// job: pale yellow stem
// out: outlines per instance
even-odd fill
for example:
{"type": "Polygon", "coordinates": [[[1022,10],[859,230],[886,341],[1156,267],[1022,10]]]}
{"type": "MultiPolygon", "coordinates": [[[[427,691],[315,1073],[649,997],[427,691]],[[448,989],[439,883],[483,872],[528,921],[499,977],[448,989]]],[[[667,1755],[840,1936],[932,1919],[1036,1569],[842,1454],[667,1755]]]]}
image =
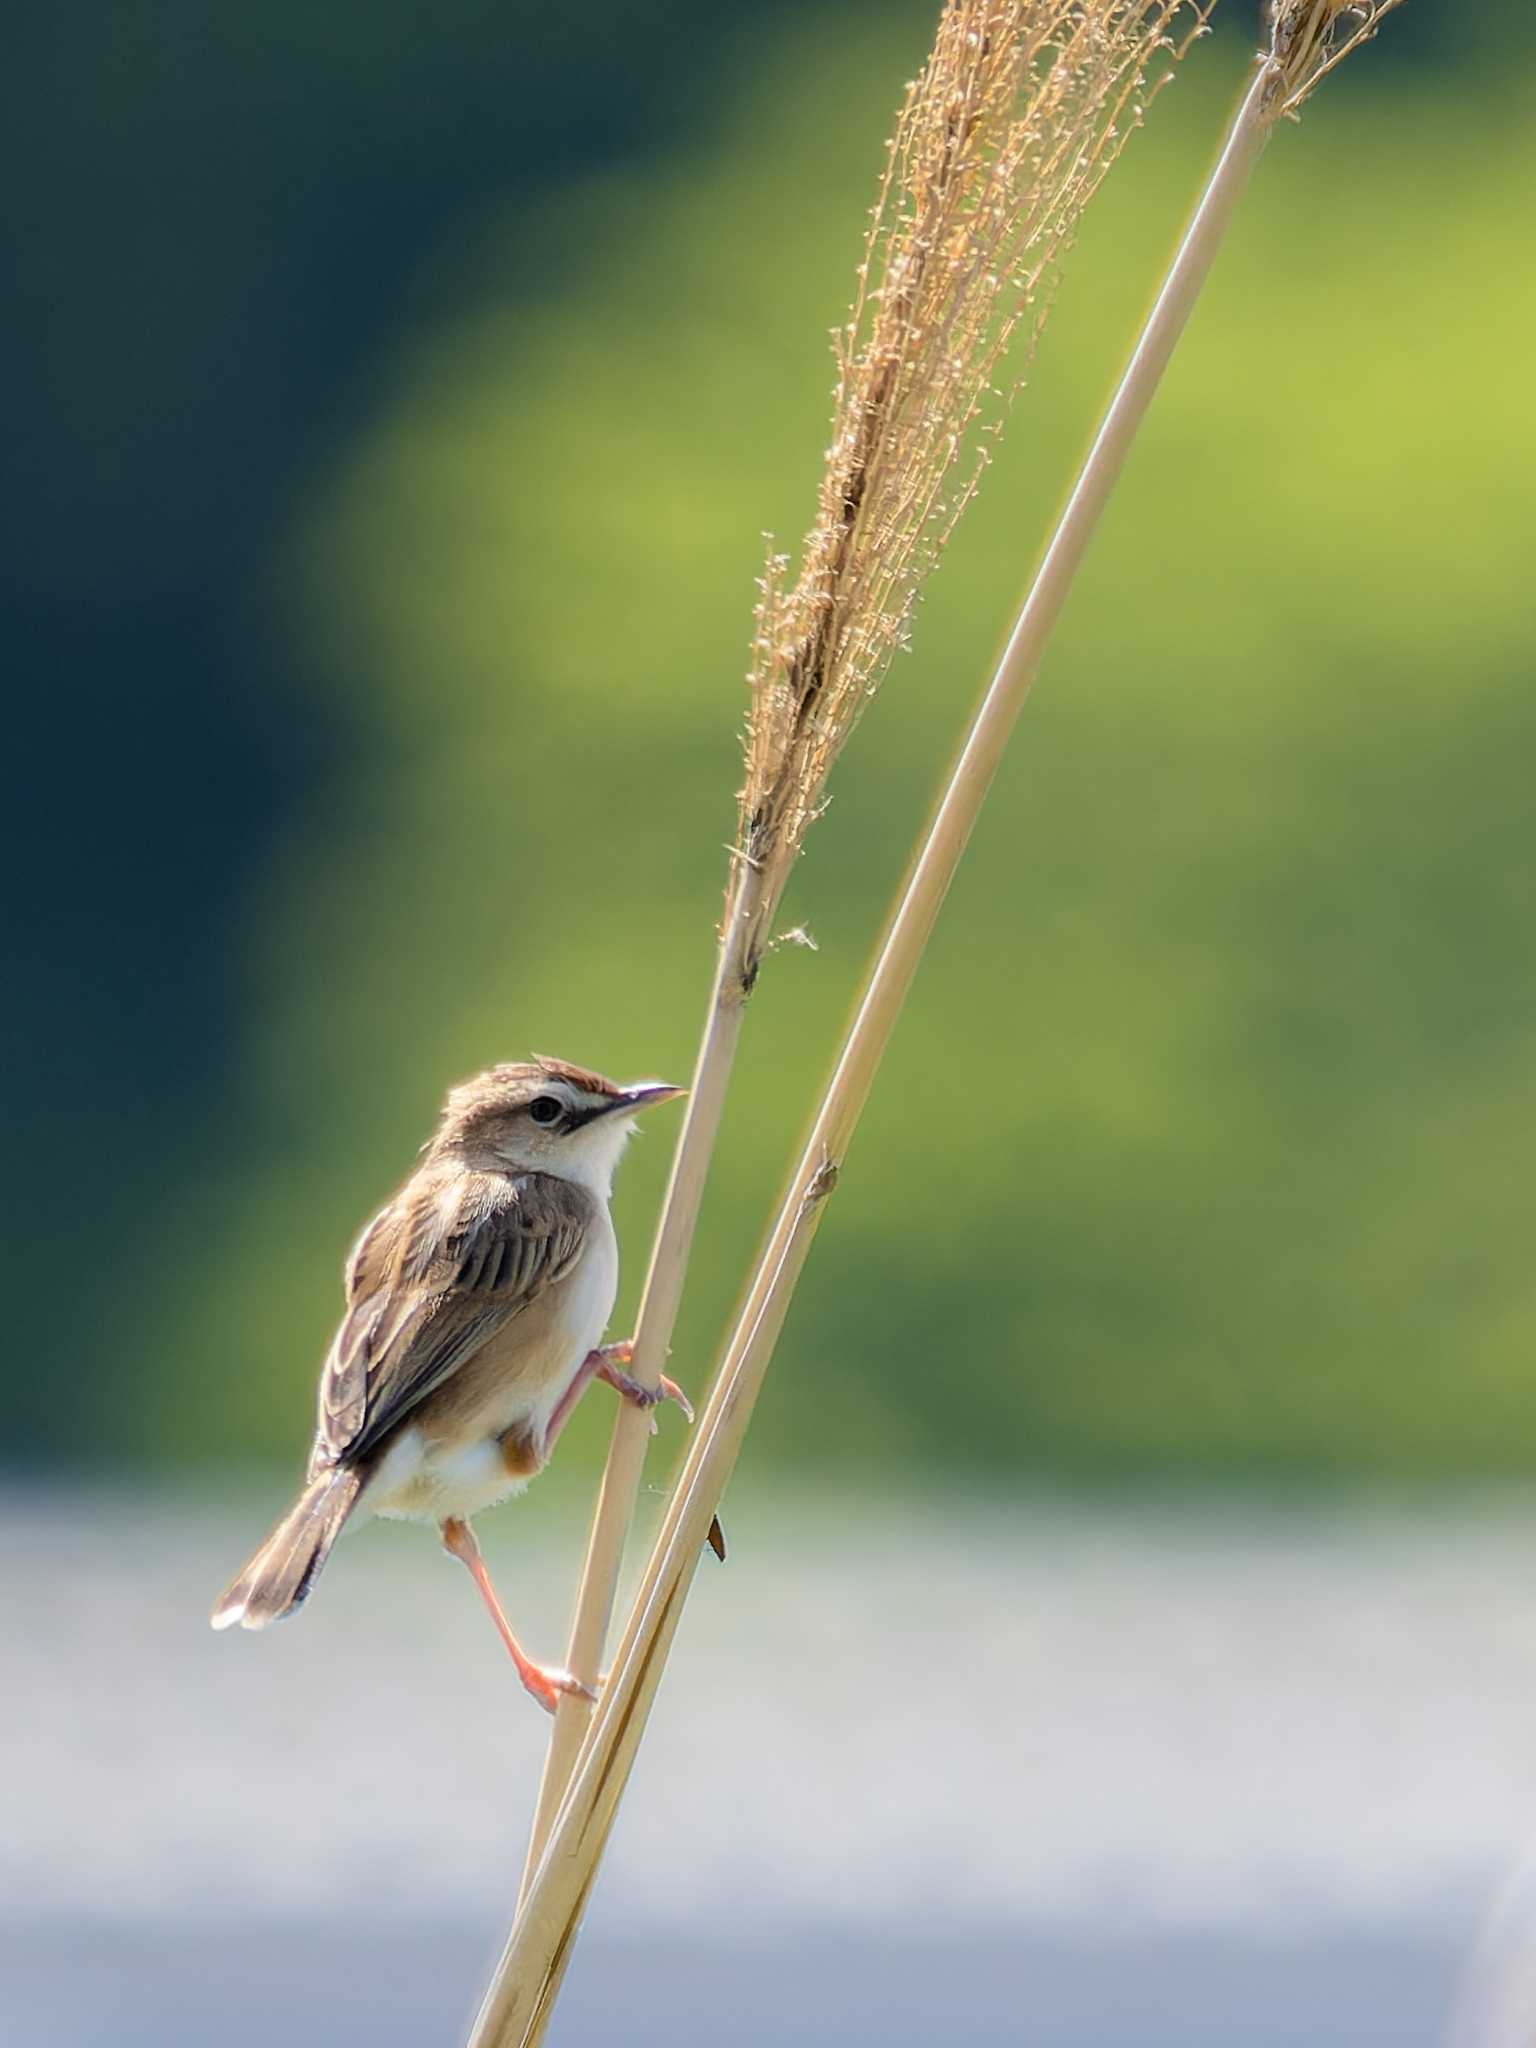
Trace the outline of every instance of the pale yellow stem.
{"type": "Polygon", "coordinates": [[[1134,437],[1201,289],[1232,213],[1264,145],[1276,111],[1271,67],[1257,71],[1021,611],[897,907],[691,1448],[572,1780],[472,2033],[470,2048],[530,2048],[542,2040],[602,1852],[634,1758],[711,1517],[730,1476],[789,1300],[902,1003],[1063,604],[1134,437]]]}
{"type": "MultiPolygon", "coordinates": [[[[666,1363],[707,1174],[719,1128],[750,985],[749,946],[761,909],[758,871],[741,862],[730,896],[718,952],[716,976],[637,1317],[631,1373],[653,1387],[666,1363]]],[[[617,1409],[574,1612],[565,1667],[591,1687],[597,1684],[625,1548],[639,1492],[650,1435],[649,1418],[626,1401],[617,1409]]],[[[567,1694],[557,1710],[534,1817],[520,1896],[525,1895],[572,1773],[592,1710],[588,1701],[567,1694]]]]}

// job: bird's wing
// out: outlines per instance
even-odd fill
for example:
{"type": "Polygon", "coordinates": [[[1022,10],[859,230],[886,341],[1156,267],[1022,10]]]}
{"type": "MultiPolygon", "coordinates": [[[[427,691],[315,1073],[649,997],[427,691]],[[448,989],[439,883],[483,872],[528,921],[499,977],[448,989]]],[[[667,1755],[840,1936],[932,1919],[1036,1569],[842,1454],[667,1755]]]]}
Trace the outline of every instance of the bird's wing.
{"type": "Polygon", "coordinates": [[[585,1242],[591,1199],[569,1182],[550,1176],[459,1173],[437,1183],[414,1183],[368,1227],[347,1264],[349,1308],[323,1369],[312,1469],[363,1456],[511,1319],[572,1268],[585,1242]]]}

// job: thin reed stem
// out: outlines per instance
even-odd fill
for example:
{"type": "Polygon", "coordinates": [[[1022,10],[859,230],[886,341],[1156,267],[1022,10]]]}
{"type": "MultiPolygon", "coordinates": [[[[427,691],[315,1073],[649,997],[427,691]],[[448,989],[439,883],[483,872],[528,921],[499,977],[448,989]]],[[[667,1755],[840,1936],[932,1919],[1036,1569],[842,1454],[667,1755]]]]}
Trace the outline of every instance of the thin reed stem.
{"type": "Polygon", "coordinates": [[[1255,73],[1144,330],[1090,450],[976,717],[895,911],[692,1444],[572,1780],[471,2036],[471,2048],[531,2048],[543,2038],[599,1861],[635,1756],[711,1517],[729,1479],[795,1286],[921,956],[1091,537],[1280,109],[1278,67],[1266,61],[1255,73]]]}
{"type": "MultiPolygon", "coordinates": [[[[690,1088],[687,1112],[674,1157],[638,1313],[630,1371],[645,1384],[654,1387],[665,1365],[678,1311],[692,1242],[753,979],[752,935],[762,919],[762,877],[748,862],[738,862],[720,941],[716,974],[690,1088]]],[[[618,1404],[574,1612],[566,1667],[590,1686],[598,1681],[625,1547],[635,1511],[650,1434],[649,1417],[630,1402],[618,1404]]],[[[576,1761],[592,1709],[586,1701],[566,1695],[557,1711],[535,1812],[520,1893],[520,1904],[545,1846],[576,1761]]]]}

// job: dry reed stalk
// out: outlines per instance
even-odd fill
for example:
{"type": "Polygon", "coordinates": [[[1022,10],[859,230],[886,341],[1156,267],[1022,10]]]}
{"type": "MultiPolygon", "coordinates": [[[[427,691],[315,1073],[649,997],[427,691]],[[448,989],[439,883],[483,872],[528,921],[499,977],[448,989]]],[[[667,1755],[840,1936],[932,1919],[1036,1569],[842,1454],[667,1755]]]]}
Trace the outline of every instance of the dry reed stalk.
{"type": "MultiPolygon", "coordinates": [[[[709,1009],[636,1324],[633,1373],[653,1386],[667,1358],[695,1227],[747,1001],[756,983],[786,883],[843,745],[908,634],[920,585],[975,490],[1008,401],[993,383],[1010,342],[1021,340],[1007,389],[1018,387],[1079,217],[1157,88],[1147,70],[1181,21],[1198,34],[1211,0],[948,0],[927,65],[906,93],[868,234],[851,318],[834,339],[838,375],[830,445],[798,579],[786,588],[784,558],[771,553],[760,587],[739,827],[709,1009]]],[[[649,1437],[645,1416],[625,1405],[616,1414],[565,1661],[574,1674],[595,1685],[649,1437]]],[[[524,1888],[544,1847],[592,1710],[568,1697],[558,1710],[532,1828],[524,1888]]]]}
{"type": "Polygon", "coordinates": [[[1279,0],[1270,11],[1271,38],[1032,585],[898,904],[699,1425],[570,1788],[477,2022],[470,2048],[533,2048],[544,2036],[605,1844],[651,1707],[707,1528],[732,1470],[786,1310],[903,1000],[1068,591],[1140,424],[1213,262],[1236,204],[1278,119],[1293,115],[1320,81],[1400,0],[1349,9],[1320,0],[1279,0]]]}

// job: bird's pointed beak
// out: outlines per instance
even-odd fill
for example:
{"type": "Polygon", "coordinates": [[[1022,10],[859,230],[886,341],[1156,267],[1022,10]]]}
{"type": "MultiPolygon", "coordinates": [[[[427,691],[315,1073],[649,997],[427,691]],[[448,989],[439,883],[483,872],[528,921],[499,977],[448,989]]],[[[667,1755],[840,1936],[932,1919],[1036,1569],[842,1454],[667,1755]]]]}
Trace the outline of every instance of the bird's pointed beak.
{"type": "Polygon", "coordinates": [[[683,1087],[656,1081],[649,1081],[627,1085],[614,1105],[631,1113],[686,1095],[688,1091],[683,1087]]]}

